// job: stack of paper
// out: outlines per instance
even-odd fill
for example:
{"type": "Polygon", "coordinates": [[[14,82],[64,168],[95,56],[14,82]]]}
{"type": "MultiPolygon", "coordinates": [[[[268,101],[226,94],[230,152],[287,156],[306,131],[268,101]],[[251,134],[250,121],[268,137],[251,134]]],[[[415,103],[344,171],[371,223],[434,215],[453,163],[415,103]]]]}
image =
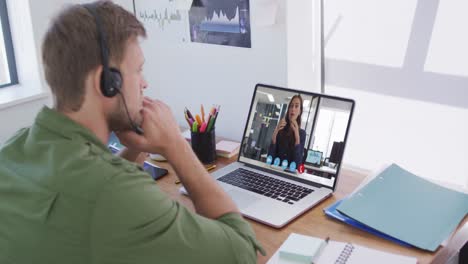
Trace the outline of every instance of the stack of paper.
{"type": "Polygon", "coordinates": [[[419,248],[431,251],[435,251],[438,247],[455,229],[468,212],[468,195],[463,193],[448,189],[417,176],[393,164],[357,192],[341,202],[336,209],[341,213],[369,227],[394,238],[405,242],[419,248]]]}
{"type": "Polygon", "coordinates": [[[182,134],[187,141],[190,142],[191,140],[191,131],[188,129],[187,129],[183,131],[182,134]]]}
{"type": "Polygon", "coordinates": [[[239,153],[240,145],[240,143],[226,140],[222,140],[216,144],[216,149],[217,155],[223,157],[230,158],[235,155],[239,153]]]}

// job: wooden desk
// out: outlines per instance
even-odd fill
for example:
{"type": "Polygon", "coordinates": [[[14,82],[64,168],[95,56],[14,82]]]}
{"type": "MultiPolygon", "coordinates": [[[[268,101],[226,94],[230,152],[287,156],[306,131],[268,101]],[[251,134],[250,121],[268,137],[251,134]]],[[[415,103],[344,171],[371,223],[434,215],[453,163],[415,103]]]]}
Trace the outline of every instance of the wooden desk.
{"type": "MultiPolygon", "coordinates": [[[[341,172],[338,184],[337,190],[334,195],[307,212],[286,226],[281,229],[277,229],[249,220],[256,234],[257,238],[267,252],[267,256],[258,255],[258,263],[265,263],[280,246],[289,235],[293,232],[324,238],[328,236],[333,240],[355,243],[372,248],[402,255],[416,257],[420,264],[431,263],[435,256],[441,249],[433,253],[413,248],[407,248],[388,241],[334,220],[328,219],[323,212],[324,208],[330,205],[353,191],[365,177],[366,175],[348,170],[345,167],[341,172]]],[[[167,162],[157,162],[158,165],[169,170],[169,174],[157,181],[158,185],[164,191],[171,197],[192,210],[194,210],[191,200],[186,196],[180,194],[178,190],[182,184],[174,184],[177,178],[174,171],[167,162]]],[[[228,159],[218,157],[216,170],[221,168],[237,160],[235,157],[228,159]]],[[[465,217],[461,225],[468,221],[465,217]]]]}

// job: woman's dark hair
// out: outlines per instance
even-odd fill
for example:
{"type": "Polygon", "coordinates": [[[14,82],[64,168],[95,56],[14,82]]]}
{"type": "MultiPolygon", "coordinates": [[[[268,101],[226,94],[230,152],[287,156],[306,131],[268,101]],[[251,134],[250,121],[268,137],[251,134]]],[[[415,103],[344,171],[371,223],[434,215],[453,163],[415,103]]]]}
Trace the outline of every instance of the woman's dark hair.
{"type": "Polygon", "coordinates": [[[288,105],[288,106],[285,118],[287,124],[286,125],[282,130],[278,132],[279,139],[280,138],[285,138],[288,140],[282,141],[279,142],[286,142],[287,146],[280,146],[278,147],[282,148],[286,147],[290,152],[294,153],[295,139],[294,134],[290,126],[289,111],[292,103],[296,98],[300,100],[300,112],[296,120],[298,125],[299,129],[301,128],[301,124],[303,109],[303,101],[302,97],[298,94],[292,97],[288,105]]]}
{"type": "Polygon", "coordinates": [[[300,101],[300,113],[297,118],[296,120],[299,127],[300,129],[301,125],[301,120],[303,109],[303,101],[302,97],[298,94],[292,97],[288,105],[288,108],[286,114],[286,118],[285,118],[287,123],[286,127],[289,128],[290,121],[289,118],[289,111],[292,103],[294,99],[298,98],[300,101]]]}

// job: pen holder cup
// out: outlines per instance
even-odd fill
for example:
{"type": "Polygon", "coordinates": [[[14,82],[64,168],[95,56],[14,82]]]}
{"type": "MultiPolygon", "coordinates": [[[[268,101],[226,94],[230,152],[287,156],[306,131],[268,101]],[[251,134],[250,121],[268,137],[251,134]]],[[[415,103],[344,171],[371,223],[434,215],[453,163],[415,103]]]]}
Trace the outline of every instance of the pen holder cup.
{"type": "Polygon", "coordinates": [[[197,156],[200,161],[204,164],[213,164],[216,160],[216,149],[215,132],[214,128],[207,132],[202,133],[198,132],[191,132],[191,145],[194,152],[197,156]]]}

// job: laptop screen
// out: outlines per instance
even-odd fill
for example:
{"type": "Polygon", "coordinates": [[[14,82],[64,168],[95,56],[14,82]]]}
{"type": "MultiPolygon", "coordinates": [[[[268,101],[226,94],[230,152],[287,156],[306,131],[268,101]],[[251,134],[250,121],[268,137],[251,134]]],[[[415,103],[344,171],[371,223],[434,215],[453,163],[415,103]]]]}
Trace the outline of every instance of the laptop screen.
{"type": "Polygon", "coordinates": [[[349,129],[354,107],[353,100],[265,85],[259,83],[255,89],[242,141],[241,150],[239,156],[239,161],[264,169],[276,171],[280,175],[299,180],[306,183],[314,183],[334,189],[343,158],[343,152],[349,129]]]}

